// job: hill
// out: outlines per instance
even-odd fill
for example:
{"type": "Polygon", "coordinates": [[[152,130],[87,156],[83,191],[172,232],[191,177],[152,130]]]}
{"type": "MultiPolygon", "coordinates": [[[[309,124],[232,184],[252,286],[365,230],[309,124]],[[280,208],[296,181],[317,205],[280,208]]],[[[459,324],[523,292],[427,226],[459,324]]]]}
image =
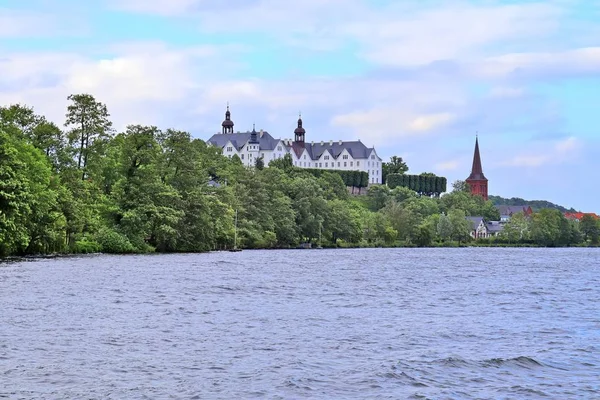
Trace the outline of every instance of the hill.
{"type": "Polygon", "coordinates": [[[564,207],[545,200],[526,200],[519,198],[514,197],[509,199],[498,196],[494,196],[490,195],[489,198],[493,203],[495,205],[519,206],[526,205],[530,205],[534,211],[538,211],[542,209],[548,208],[557,209],[562,212],[576,212],[578,211],[572,208],[568,209],[564,207]]]}

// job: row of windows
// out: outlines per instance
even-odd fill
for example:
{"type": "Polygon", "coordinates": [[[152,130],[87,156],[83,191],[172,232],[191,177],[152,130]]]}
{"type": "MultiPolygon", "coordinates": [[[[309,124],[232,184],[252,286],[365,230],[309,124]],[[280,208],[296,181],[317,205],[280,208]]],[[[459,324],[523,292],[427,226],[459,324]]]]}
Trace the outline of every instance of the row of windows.
{"type": "MultiPolygon", "coordinates": [[[[330,168],[328,167],[334,168],[336,163],[334,162],[328,163],[330,162],[315,162],[314,165],[316,167],[323,168],[323,164],[325,169],[326,168],[330,168]]],[[[307,166],[307,163],[305,162],[298,161],[294,161],[294,165],[299,166],[307,166]]],[[[350,168],[354,166],[354,162],[350,160],[349,164],[350,168]]],[[[343,167],[348,167],[348,163],[349,162],[343,162],[343,167]]],[[[342,162],[337,162],[337,167],[341,167],[342,166],[342,162]]],[[[356,167],[360,167],[360,161],[356,161],[356,167]]],[[[308,165],[311,166],[311,164],[309,161],[308,165]]]]}
{"type": "MultiPolygon", "coordinates": [[[[368,164],[369,168],[371,165],[379,167],[379,162],[375,162],[371,163],[369,160],[368,164]]],[[[232,152],[234,147],[230,146],[229,145],[226,149],[226,152],[232,152]]],[[[342,159],[346,160],[350,157],[348,155],[344,155],[343,154],[342,159]]],[[[282,146],[278,146],[277,149],[279,152],[283,151],[282,146]]],[[[257,146],[249,146],[248,148],[252,150],[257,148],[257,146]]],[[[329,160],[330,156],[326,155],[325,157],[324,155],[324,160],[329,160]]],[[[306,160],[307,156],[305,154],[302,159],[306,160]]],[[[375,155],[371,155],[371,159],[375,159],[375,155]]],[[[357,161],[357,166],[359,166],[359,161],[357,161]]],[[[339,163],[338,161],[338,166],[340,166],[339,163]]],[[[350,161],[351,165],[352,167],[352,161],[351,163],[350,161]]],[[[272,157],[275,158],[275,156],[272,157]]],[[[264,152],[263,155],[264,157],[264,152]]]]}

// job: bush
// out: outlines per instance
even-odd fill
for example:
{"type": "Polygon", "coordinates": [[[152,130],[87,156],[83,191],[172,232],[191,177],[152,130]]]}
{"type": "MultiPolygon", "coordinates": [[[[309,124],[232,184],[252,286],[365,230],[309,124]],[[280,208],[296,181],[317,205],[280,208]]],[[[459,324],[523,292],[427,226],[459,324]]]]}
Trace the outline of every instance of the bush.
{"type": "Polygon", "coordinates": [[[78,254],[84,254],[97,253],[101,251],[101,245],[95,241],[85,237],[80,240],[76,241],[73,247],[72,252],[78,254]]]}
{"type": "Polygon", "coordinates": [[[106,253],[113,253],[117,254],[132,253],[136,250],[129,240],[126,236],[120,233],[108,228],[104,228],[99,231],[96,236],[96,240],[100,245],[102,247],[102,251],[106,253]]]}

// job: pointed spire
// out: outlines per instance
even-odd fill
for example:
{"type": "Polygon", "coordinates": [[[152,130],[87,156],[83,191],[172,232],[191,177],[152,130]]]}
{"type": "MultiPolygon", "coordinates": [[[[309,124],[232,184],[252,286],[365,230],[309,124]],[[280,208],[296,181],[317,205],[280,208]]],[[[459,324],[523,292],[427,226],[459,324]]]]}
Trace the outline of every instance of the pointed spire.
{"type": "Polygon", "coordinates": [[[478,141],[478,134],[476,134],[476,140],[474,153],[471,173],[468,179],[480,180],[484,180],[486,179],[483,172],[480,153],[478,141]]]}

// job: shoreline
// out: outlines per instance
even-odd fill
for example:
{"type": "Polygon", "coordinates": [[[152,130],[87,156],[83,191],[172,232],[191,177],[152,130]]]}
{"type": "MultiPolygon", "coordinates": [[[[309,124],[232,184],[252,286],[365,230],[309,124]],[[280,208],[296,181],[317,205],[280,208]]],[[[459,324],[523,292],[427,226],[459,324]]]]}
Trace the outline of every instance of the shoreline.
{"type": "MultiPolygon", "coordinates": [[[[412,245],[396,246],[345,246],[314,248],[280,248],[276,247],[266,248],[243,248],[241,252],[248,251],[270,251],[313,250],[329,250],[384,249],[445,249],[490,248],[514,248],[557,249],[599,249],[600,245],[559,246],[544,246],[532,244],[467,244],[469,245],[461,244],[462,245],[432,246],[425,246],[421,247],[412,245]]],[[[48,259],[67,258],[87,256],[114,255],[121,256],[183,254],[203,254],[219,252],[229,252],[229,249],[218,249],[209,251],[195,252],[151,252],[129,253],[112,253],[104,252],[82,253],[64,253],[42,254],[15,256],[11,256],[0,258],[0,263],[6,263],[32,261],[48,259]]]]}

